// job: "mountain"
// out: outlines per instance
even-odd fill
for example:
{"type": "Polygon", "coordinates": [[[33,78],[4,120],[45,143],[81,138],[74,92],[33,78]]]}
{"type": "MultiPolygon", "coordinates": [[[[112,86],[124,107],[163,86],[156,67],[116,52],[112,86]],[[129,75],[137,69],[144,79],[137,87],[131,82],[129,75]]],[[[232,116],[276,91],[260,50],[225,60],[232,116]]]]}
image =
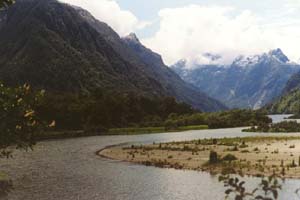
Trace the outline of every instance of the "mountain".
{"type": "Polygon", "coordinates": [[[120,38],[118,34],[106,24],[97,20],[87,11],[77,7],[61,3],[55,0],[19,0],[7,10],[0,12],[0,79],[7,84],[15,86],[26,82],[37,88],[44,88],[49,91],[56,92],[88,93],[97,89],[119,93],[132,93],[149,97],[175,96],[178,101],[183,101],[198,109],[205,111],[215,111],[226,108],[221,103],[209,97],[197,88],[186,83],[175,73],[164,65],[160,56],[143,46],[133,34],[125,38],[120,38]]]}
{"type": "Polygon", "coordinates": [[[155,79],[161,83],[164,87],[168,95],[176,97],[180,101],[186,102],[199,108],[204,108],[209,106],[211,108],[207,111],[215,110],[213,111],[219,110],[223,110],[227,108],[219,102],[209,97],[201,91],[196,87],[183,81],[176,73],[164,64],[162,59],[160,55],[156,53],[142,45],[138,39],[135,34],[131,34],[128,36],[122,39],[147,66],[148,69],[155,79]]]}
{"type": "Polygon", "coordinates": [[[285,94],[287,94],[296,89],[300,89],[300,70],[297,74],[296,72],[294,75],[293,74],[287,83],[283,92],[283,96],[285,94]]]}
{"type": "Polygon", "coordinates": [[[300,95],[300,71],[291,76],[291,77],[287,83],[280,97],[270,104],[266,106],[266,109],[272,113],[294,113],[299,114],[300,112],[300,101],[299,103],[300,95]]]}
{"type": "Polygon", "coordinates": [[[198,87],[211,96],[221,101],[230,108],[252,108],[256,109],[260,108],[282,94],[285,87],[291,76],[300,70],[300,66],[289,61],[288,57],[280,49],[276,49],[262,55],[244,56],[239,56],[229,65],[221,65],[215,64],[191,66],[187,67],[187,62],[183,59],[171,67],[184,79],[184,80],[198,87]]]}
{"type": "Polygon", "coordinates": [[[300,89],[296,89],[291,91],[290,92],[283,95],[270,104],[266,105],[264,109],[273,114],[299,114],[300,112],[300,101],[299,103],[300,96],[300,89]]]}

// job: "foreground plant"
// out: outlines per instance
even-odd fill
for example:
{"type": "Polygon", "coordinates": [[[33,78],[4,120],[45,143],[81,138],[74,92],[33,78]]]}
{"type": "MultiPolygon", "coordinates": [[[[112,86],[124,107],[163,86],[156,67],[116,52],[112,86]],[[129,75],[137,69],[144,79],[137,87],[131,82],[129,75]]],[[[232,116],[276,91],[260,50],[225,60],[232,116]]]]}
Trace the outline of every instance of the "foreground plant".
{"type": "MultiPolygon", "coordinates": [[[[10,157],[13,149],[25,149],[32,148],[36,141],[36,135],[45,129],[48,126],[38,118],[35,108],[43,97],[44,95],[44,91],[34,92],[36,91],[31,90],[30,86],[26,84],[17,88],[12,88],[6,87],[2,84],[0,84],[0,157],[10,157]]],[[[53,123],[50,125],[54,125],[53,123]]]]}
{"type": "MultiPolygon", "coordinates": [[[[0,158],[10,158],[14,149],[21,149],[25,150],[32,149],[36,141],[36,136],[47,127],[56,125],[54,122],[49,125],[40,120],[36,113],[35,108],[43,97],[44,95],[44,91],[34,92],[36,91],[31,90],[30,86],[26,84],[17,88],[12,88],[6,87],[2,84],[0,84],[0,158]]],[[[6,196],[12,189],[12,181],[7,178],[4,173],[2,176],[0,173],[0,198],[6,196]]]]}
{"type": "Polygon", "coordinates": [[[224,183],[225,188],[229,188],[225,191],[226,197],[226,199],[234,198],[232,199],[236,200],[277,200],[278,198],[278,194],[281,189],[281,185],[279,184],[278,179],[276,176],[271,176],[267,178],[262,178],[261,182],[258,187],[251,191],[248,191],[246,187],[243,185],[245,185],[245,181],[240,181],[239,178],[235,177],[231,177],[230,175],[219,176],[219,181],[224,183]]]}
{"type": "Polygon", "coordinates": [[[5,8],[13,4],[14,2],[15,4],[15,0],[0,0],[0,9],[3,8],[5,8]]]}

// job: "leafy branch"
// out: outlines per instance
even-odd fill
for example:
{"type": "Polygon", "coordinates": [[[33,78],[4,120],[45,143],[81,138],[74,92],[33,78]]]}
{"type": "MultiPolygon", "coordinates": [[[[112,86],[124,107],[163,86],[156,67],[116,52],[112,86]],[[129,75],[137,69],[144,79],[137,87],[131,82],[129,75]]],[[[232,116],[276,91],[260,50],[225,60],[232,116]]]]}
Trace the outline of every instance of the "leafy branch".
{"type": "Polygon", "coordinates": [[[281,185],[279,184],[278,180],[275,176],[271,176],[267,178],[263,178],[260,183],[258,188],[256,188],[252,191],[251,192],[247,191],[245,186],[245,181],[240,181],[239,178],[235,177],[231,177],[230,175],[224,175],[226,176],[221,176],[219,177],[219,181],[224,183],[224,187],[229,188],[225,190],[226,199],[228,199],[232,197],[236,200],[244,200],[248,199],[253,200],[277,200],[278,198],[278,194],[281,189],[281,185]]]}
{"type": "Polygon", "coordinates": [[[32,148],[36,141],[35,141],[37,134],[43,131],[49,126],[39,118],[35,110],[35,109],[40,102],[44,95],[45,91],[40,91],[36,92],[32,90],[30,86],[26,84],[22,86],[16,88],[12,88],[6,87],[2,84],[0,84],[0,157],[10,157],[12,152],[12,147],[15,147],[17,149],[23,149],[27,150],[28,148],[32,149],[32,148]]]}
{"type": "Polygon", "coordinates": [[[15,3],[15,0],[0,0],[0,8],[6,8],[11,5],[15,3]]]}

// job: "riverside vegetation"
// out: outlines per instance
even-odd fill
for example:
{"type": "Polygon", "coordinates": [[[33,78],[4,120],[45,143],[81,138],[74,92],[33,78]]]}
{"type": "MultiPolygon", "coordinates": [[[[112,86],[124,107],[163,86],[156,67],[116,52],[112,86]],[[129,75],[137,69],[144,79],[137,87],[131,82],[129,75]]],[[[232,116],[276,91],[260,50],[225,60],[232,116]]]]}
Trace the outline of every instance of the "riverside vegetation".
{"type": "Polygon", "coordinates": [[[285,133],[300,132],[300,124],[295,121],[283,121],[283,122],[272,124],[265,123],[261,123],[257,126],[254,126],[249,129],[242,130],[245,132],[274,132],[272,133],[280,132],[285,133]]]}
{"type": "Polygon", "coordinates": [[[31,147],[37,139],[83,136],[98,134],[118,134],[122,133],[129,134],[188,130],[214,128],[223,128],[247,126],[255,125],[261,123],[270,123],[271,119],[266,116],[263,112],[247,110],[235,110],[212,113],[203,113],[184,103],[178,102],[173,97],[155,98],[149,98],[132,94],[116,94],[99,91],[84,95],[64,94],[57,94],[34,90],[28,85],[15,88],[6,87],[2,83],[0,88],[2,92],[0,97],[2,109],[1,115],[1,124],[2,129],[0,149],[16,144],[20,147],[31,147]],[[51,122],[52,126],[51,131],[43,129],[51,122]]]}
{"type": "Polygon", "coordinates": [[[271,121],[264,112],[247,110],[235,110],[212,113],[203,113],[184,103],[178,102],[173,97],[155,98],[149,98],[132,94],[116,94],[100,91],[96,91],[88,95],[57,94],[47,93],[37,110],[41,118],[47,120],[55,119],[56,123],[55,132],[49,133],[59,137],[59,133],[66,136],[70,134],[73,136],[77,134],[79,136],[99,134],[135,134],[189,130],[194,129],[219,128],[250,126],[256,125],[260,123],[270,123],[271,121]],[[74,129],[74,133],[69,131],[74,129]]]}

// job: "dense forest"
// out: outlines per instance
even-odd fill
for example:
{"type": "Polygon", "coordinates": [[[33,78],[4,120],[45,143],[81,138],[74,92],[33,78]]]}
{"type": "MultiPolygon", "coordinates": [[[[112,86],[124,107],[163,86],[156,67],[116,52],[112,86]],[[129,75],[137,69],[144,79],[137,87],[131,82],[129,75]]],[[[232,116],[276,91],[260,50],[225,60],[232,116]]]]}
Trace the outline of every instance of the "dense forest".
{"type": "MultiPolygon", "coordinates": [[[[25,127],[29,125],[28,136],[28,141],[34,141],[35,136],[40,139],[93,135],[96,134],[122,134],[126,132],[158,132],[202,129],[207,128],[222,128],[252,126],[258,125],[262,123],[267,124],[271,122],[264,112],[248,110],[235,110],[211,113],[205,113],[195,109],[191,106],[185,103],[179,102],[173,97],[167,97],[151,98],[130,93],[126,94],[105,92],[100,89],[88,94],[64,93],[42,92],[31,89],[28,84],[18,88],[10,88],[2,85],[1,89],[6,94],[1,96],[0,100],[6,102],[11,99],[2,109],[3,118],[3,127],[11,126],[4,130],[13,130],[18,135],[23,132],[25,127]],[[33,125],[45,125],[51,123],[53,127],[44,131],[36,131],[33,135],[31,132],[33,125]],[[31,117],[29,123],[25,120],[27,115],[31,117]],[[31,99],[27,103],[25,99],[31,99]],[[53,135],[48,131],[55,132],[53,135]],[[17,114],[12,115],[13,111],[17,114]],[[11,110],[7,110],[8,106],[11,110]],[[18,127],[22,127],[19,131],[18,127]]],[[[12,138],[13,143],[18,139],[12,138]]],[[[1,135],[5,138],[6,134],[1,135]]]]}
{"type": "Polygon", "coordinates": [[[110,128],[143,127],[165,127],[166,130],[175,130],[180,127],[198,125],[208,125],[209,128],[221,128],[236,127],[256,125],[260,123],[270,123],[271,121],[263,112],[247,110],[236,110],[212,113],[202,113],[201,111],[193,109],[190,105],[184,103],[178,102],[172,97],[154,98],[149,98],[132,94],[117,94],[98,91],[88,95],[64,94],[58,94],[48,93],[40,104],[36,108],[38,114],[43,120],[47,121],[56,120],[56,130],[84,130],[88,132],[106,133],[110,128]]]}
{"type": "Polygon", "coordinates": [[[97,91],[89,95],[63,94],[46,94],[44,99],[36,109],[42,119],[47,120],[55,119],[56,123],[56,130],[81,130],[103,132],[110,128],[119,127],[137,127],[162,126],[164,121],[169,115],[173,113],[177,115],[190,114],[200,111],[193,110],[192,107],[184,103],[178,103],[174,98],[170,97],[156,98],[154,99],[141,96],[137,96],[132,94],[123,94],[105,93],[101,91],[97,91]]]}
{"type": "Polygon", "coordinates": [[[176,127],[181,126],[194,125],[205,124],[209,126],[209,128],[220,128],[239,127],[257,125],[262,123],[267,125],[273,121],[267,116],[265,112],[260,111],[246,110],[231,110],[229,111],[218,112],[212,113],[197,113],[179,116],[174,115],[170,115],[165,124],[167,128],[168,127],[176,127]]]}

